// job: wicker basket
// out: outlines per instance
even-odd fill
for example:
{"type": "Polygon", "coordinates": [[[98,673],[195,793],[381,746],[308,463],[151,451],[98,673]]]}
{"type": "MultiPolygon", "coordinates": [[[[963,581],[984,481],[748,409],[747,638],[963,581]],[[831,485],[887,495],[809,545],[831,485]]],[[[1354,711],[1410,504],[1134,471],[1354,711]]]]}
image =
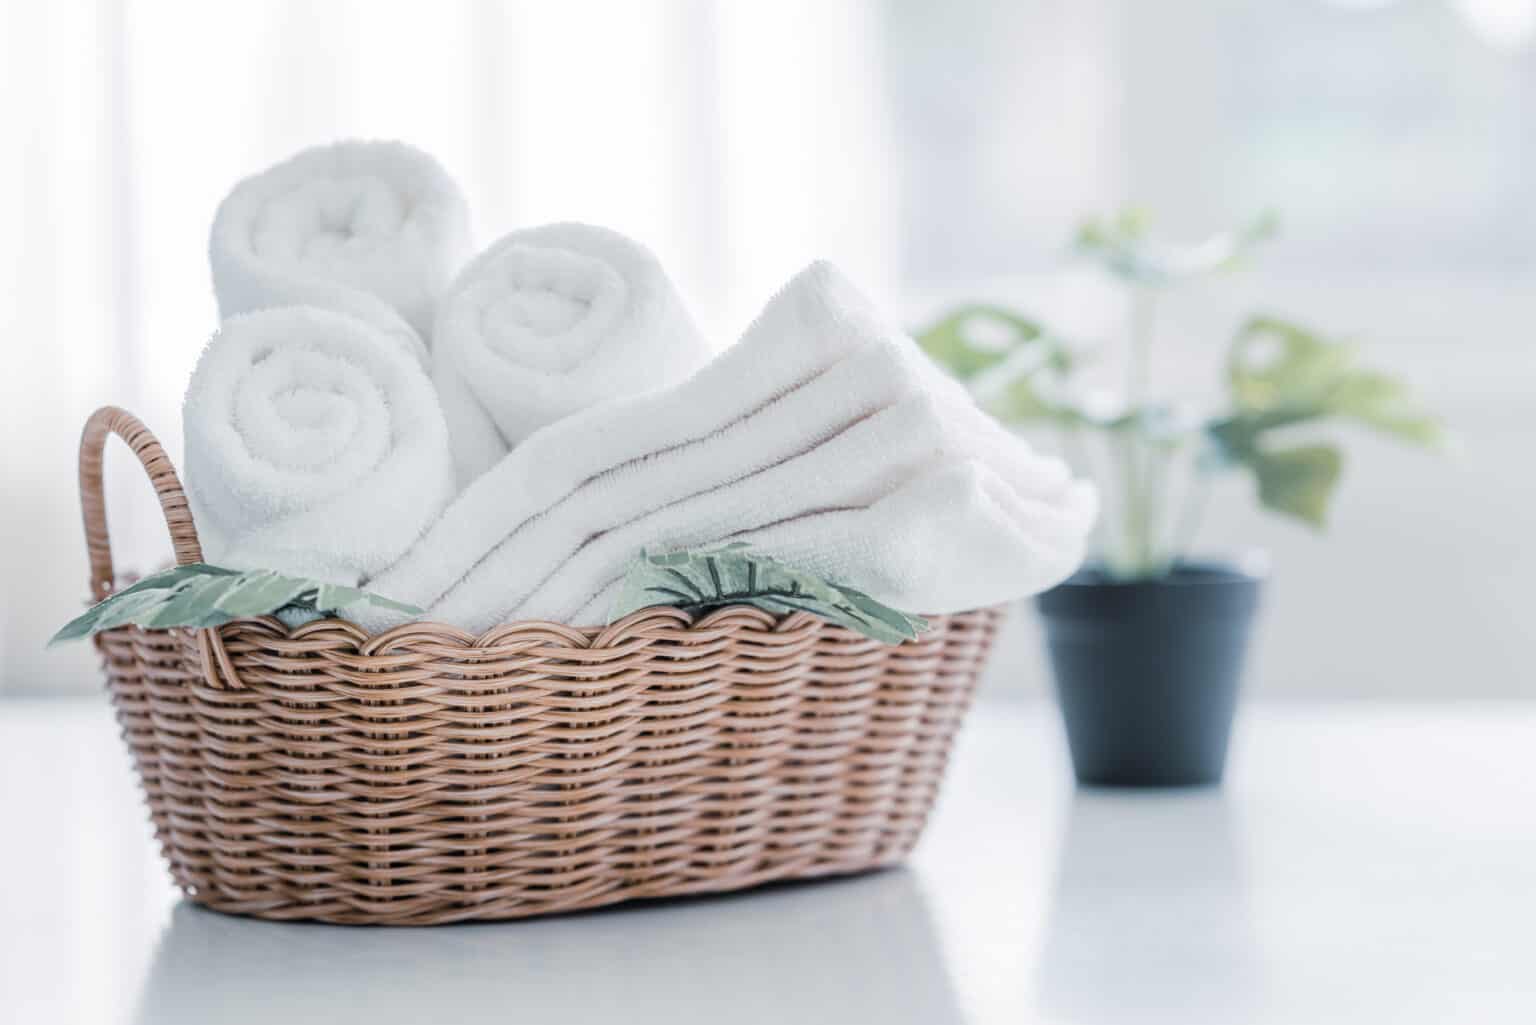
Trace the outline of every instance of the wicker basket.
{"type": "MultiPolygon", "coordinates": [[[[240,620],[213,630],[120,628],[97,635],[116,712],[146,795],[154,828],[174,880],[191,899],[218,910],[267,918],[392,925],[516,918],[645,898],[732,890],[772,881],[863,871],[903,859],[922,829],[998,621],[997,609],[941,617],[921,641],[885,646],[801,612],[780,618],[751,607],[731,607],[698,619],[669,607],[643,610],[603,629],[518,621],[477,637],[446,625],[415,623],[372,637],[355,624],[331,618],[290,630],[272,617],[240,620]]],[[[115,585],[102,493],[102,453],[109,432],[132,447],[156,489],[179,563],[201,561],[198,537],[174,468],[150,432],[130,414],[108,406],[90,417],[81,442],[80,484],[94,598],[110,595],[115,585]]]]}

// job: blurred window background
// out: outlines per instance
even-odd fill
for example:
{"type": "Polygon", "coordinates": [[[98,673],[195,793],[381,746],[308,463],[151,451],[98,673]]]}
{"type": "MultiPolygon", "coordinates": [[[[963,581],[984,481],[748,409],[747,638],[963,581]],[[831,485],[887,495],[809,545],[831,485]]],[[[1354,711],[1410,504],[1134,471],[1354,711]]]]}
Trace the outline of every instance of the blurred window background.
{"type": "MultiPolygon", "coordinates": [[[[1404,372],[1451,425],[1454,450],[1436,457],[1356,439],[1330,526],[1321,537],[1254,512],[1241,479],[1225,485],[1206,534],[1207,548],[1269,550],[1275,578],[1249,684],[1262,694],[1437,697],[1536,694],[1529,665],[1533,422],[1536,376],[1536,0],[1027,0],[796,0],[757,4],[702,0],[517,3],[274,2],[242,5],[70,0],[0,5],[0,323],[6,356],[0,383],[4,502],[0,509],[0,693],[68,692],[97,686],[89,650],[41,648],[87,593],[73,469],[78,428],[93,407],[111,401],[137,411],[179,458],[179,396],[216,318],[206,267],[206,233],[217,203],[235,180],[308,145],[342,136],[403,138],[437,155],[468,192],[482,244],[513,228],[563,218],[608,224],[651,245],[723,348],[779,283],[811,258],[830,257],[913,327],[952,300],[989,297],[1022,307],[1082,337],[1112,339],[1124,314],[1115,290],[1065,257],[1078,218],[1136,202],[1170,238],[1193,238],[1272,208],[1284,230],[1254,268],[1177,293],[1160,325],[1154,378],[1163,390],[1196,399],[1214,392],[1219,354],[1244,314],[1268,309],[1351,339],[1404,372]]],[[[122,451],[108,466],[119,565],[151,568],[169,555],[147,487],[122,451]]],[[[1045,677],[1031,617],[1017,614],[988,685],[1027,693],[1045,677]]]]}

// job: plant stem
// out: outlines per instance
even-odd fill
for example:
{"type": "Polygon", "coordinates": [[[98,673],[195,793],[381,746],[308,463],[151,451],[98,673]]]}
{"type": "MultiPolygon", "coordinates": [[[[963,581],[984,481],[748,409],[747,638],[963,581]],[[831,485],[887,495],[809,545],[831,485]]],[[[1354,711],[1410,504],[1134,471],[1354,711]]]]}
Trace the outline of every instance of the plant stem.
{"type": "Polygon", "coordinates": [[[1150,376],[1150,350],[1155,328],[1155,296],[1151,289],[1145,286],[1132,286],[1130,316],[1130,348],[1128,359],[1126,388],[1127,408],[1132,411],[1138,410],[1146,398],[1150,376]]]}
{"type": "Polygon", "coordinates": [[[1078,427],[1074,425],[1060,424],[1059,429],[1060,443],[1068,465],[1080,475],[1094,476],[1092,464],[1081,439],[1078,427]]]}
{"type": "Polygon", "coordinates": [[[1198,531],[1212,488],[1212,475],[1196,467],[1191,472],[1191,477],[1178,525],[1170,539],[1164,565],[1164,573],[1184,559],[1198,531]]]}
{"type": "Polygon", "coordinates": [[[1146,459],[1146,443],[1138,432],[1135,420],[1143,411],[1149,379],[1151,344],[1155,328],[1155,297],[1151,290],[1144,287],[1132,286],[1125,392],[1126,412],[1133,420],[1120,436],[1119,449],[1122,483],[1123,544],[1126,576],[1148,576],[1154,569],[1153,544],[1151,534],[1152,507],[1157,497],[1153,494],[1154,470],[1143,465],[1146,459]]]}
{"type": "MultiPolygon", "coordinates": [[[[1057,424],[1062,451],[1068,464],[1078,475],[1095,481],[1099,484],[1101,500],[1105,509],[1114,507],[1110,490],[1117,482],[1112,466],[1103,465],[1105,460],[1113,460],[1120,451],[1120,439],[1113,434],[1094,433],[1085,439],[1084,430],[1079,423],[1065,422],[1057,424]],[[1095,441],[1101,437],[1105,438],[1106,450],[1102,454],[1096,451],[1095,441]]],[[[1103,554],[1115,576],[1132,576],[1126,561],[1129,554],[1123,549],[1124,539],[1118,534],[1118,523],[1106,515],[1098,520],[1094,526],[1095,548],[1103,554]]]]}
{"type": "Polygon", "coordinates": [[[1139,576],[1144,568],[1144,540],[1141,529],[1142,488],[1135,437],[1127,431],[1117,437],[1117,454],[1121,476],[1122,556],[1126,576],[1139,576]]]}
{"type": "Polygon", "coordinates": [[[1167,444],[1145,444],[1146,464],[1142,482],[1142,523],[1146,561],[1149,571],[1160,569],[1164,565],[1166,553],[1160,549],[1158,541],[1162,516],[1167,471],[1174,452],[1167,444]]]}

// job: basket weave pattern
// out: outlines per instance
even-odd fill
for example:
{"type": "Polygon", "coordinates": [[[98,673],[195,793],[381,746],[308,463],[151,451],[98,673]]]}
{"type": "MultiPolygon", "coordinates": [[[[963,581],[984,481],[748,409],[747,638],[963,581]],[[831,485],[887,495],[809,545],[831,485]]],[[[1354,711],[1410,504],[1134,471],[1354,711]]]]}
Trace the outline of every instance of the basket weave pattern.
{"type": "MultiPolygon", "coordinates": [[[[801,612],[782,617],[735,606],[693,621],[680,609],[647,608],[603,629],[520,621],[477,636],[440,624],[409,624],[377,636],[336,618],[289,629],[271,617],[241,620],[213,630],[119,628],[97,636],[112,698],[172,877],[192,899],[221,910],[270,918],[399,925],[514,918],[643,898],[731,890],[771,881],[859,871],[900,861],[922,830],[1000,615],[995,609],[941,617],[920,641],[886,646],[801,612]]],[[[101,454],[108,433],[121,435],[139,456],[160,497],[180,563],[202,558],[176,475],[150,433],[129,414],[109,407],[92,416],[81,443],[82,500],[96,597],[114,588],[101,488],[101,454]]]]}

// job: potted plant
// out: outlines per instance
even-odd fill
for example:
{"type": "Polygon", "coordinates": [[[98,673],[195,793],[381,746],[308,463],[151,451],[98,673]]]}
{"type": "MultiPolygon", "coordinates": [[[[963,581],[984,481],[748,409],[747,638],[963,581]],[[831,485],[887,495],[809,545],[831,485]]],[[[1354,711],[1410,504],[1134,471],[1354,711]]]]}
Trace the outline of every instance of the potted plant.
{"type": "Polygon", "coordinates": [[[1224,473],[1248,473],[1262,507],[1320,529],[1342,468],[1341,450],[1333,440],[1296,436],[1326,425],[1356,423],[1406,442],[1428,446],[1438,439],[1438,422],[1415,403],[1399,379],[1360,365],[1352,349],[1281,317],[1256,314],[1238,327],[1227,354],[1221,407],[1196,415],[1169,399],[1149,394],[1147,384],[1159,299],[1169,288],[1233,267],[1275,232],[1270,216],[1193,246],[1161,246],[1148,239],[1144,218],[1132,212],[1083,224],[1075,250],[1105,269],[1129,292],[1124,385],[1110,393],[1088,391],[1081,384],[1097,353],[1071,343],[1023,313],[995,305],[972,304],[953,310],[918,335],[925,352],[967,384],[981,405],[1012,426],[1053,426],[1069,461],[1098,482],[1105,503],[1094,557],[1076,576],[1038,598],[1077,779],[1086,783],[1120,785],[1212,784],[1221,778],[1250,623],[1262,584],[1258,574],[1231,561],[1196,560],[1190,555],[1212,479],[1224,473]]]}

